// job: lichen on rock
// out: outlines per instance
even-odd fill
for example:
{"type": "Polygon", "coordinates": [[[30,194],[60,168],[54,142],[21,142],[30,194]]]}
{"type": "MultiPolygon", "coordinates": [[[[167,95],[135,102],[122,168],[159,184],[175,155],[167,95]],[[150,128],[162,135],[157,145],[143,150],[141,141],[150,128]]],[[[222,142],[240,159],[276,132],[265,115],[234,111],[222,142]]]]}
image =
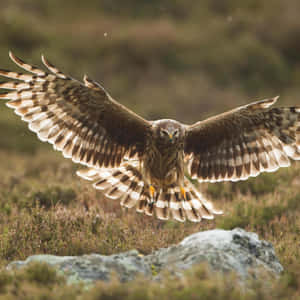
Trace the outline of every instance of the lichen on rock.
{"type": "Polygon", "coordinates": [[[257,234],[248,232],[238,228],[230,231],[216,229],[197,233],[191,235],[182,240],[179,244],[157,250],[151,254],[144,256],[135,250],[107,256],[98,254],[93,254],[77,256],[34,255],[29,257],[24,261],[16,261],[9,264],[7,269],[19,268],[23,267],[32,262],[43,262],[55,267],[67,277],[67,282],[72,283],[77,282],[92,283],[99,280],[104,281],[110,281],[112,273],[115,273],[118,278],[121,282],[126,282],[134,279],[138,276],[143,276],[158,280],[167,272],[179,277],[185,271],[190,269],[198,264],[205,263],[214,271],[223,272],[234,272],[243,280],[251,278],[259,278],[263,270],[267,273],[278,275],[284,270],[277,258],[273,247],[270,243],[259,239],[257,234]]]}

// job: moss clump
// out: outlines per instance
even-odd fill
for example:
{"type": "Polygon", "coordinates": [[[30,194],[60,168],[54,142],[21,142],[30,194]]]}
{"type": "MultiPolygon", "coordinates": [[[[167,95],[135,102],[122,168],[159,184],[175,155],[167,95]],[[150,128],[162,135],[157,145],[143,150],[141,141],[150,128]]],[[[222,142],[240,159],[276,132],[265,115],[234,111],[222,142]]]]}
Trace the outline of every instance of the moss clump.
{"type": "Polygon", "coordinates": [[[158,275],[157,269],[155,265],[152,264],[151,267],[152,276],[154,276],[158,275]]]}

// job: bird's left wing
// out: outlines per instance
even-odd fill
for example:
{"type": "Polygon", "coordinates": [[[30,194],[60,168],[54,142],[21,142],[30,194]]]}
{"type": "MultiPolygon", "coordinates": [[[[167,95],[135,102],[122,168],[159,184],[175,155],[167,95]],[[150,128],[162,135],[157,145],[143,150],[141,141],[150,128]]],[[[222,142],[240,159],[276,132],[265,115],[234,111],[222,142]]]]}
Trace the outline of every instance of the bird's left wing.
{"type": "Polygon", "coordinates": [[[84,76],[84,84],[65,75],[42,57],[43,62],[50,72],[49,73],[28,64],[10,53],[11,59],[18,65],[30,73],[22,73],[0,70],[0,75],[18,81],[11,81],[0,83],[0,89],[7,89],[13,91],[0,94],[0,99],[9,99],[8,106],[14,109],[17,114],[21,116],[23,120],[29,123],[29,128],[36,133],[41,140],[51,142],[55,149],[62,151],[65,157],[70,157],[73,161],[96,168],[105,167],[114,167],[119,165],[125,156],[131,157],[136,155],[140,156],[144,152],[150,128],[150,123],[112,99],[102,86],[84,76]]]}
{"type": "Polygon", "coordinates": [[[187,127],[187,132],[185,142],[185,153],[190,156],[189,170],[192,177],[204,181],[214,182],[228,180],[234,181],[246,179],[251,176],[255,176],[264,171],[271,172],[276,170],[280,167],[285,167],[290,165],[289,157],[296,160],[300,160],[300,107],[274,108],[269,107],[275,103],[278,97],[273,98],[251,103],[233,110],[199,122],[187,127]]]}

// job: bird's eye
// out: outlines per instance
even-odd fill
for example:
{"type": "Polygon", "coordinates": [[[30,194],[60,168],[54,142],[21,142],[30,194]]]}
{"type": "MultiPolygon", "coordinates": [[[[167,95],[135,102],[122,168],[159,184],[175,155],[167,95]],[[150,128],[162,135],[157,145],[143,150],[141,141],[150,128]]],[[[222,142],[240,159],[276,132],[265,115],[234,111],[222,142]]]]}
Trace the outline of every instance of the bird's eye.
{"type": "Polygon", "coordinates": [[[168,132],[165,130],[161,130],[161,134],[162,136],[167,135],[168,135],[168,132]]]}
{"type": "Polygon", "coordinates": [[[174,136],[178,136],[179,132],[178,128],[177,130],[175,130],[173,134],[174,136]]]}

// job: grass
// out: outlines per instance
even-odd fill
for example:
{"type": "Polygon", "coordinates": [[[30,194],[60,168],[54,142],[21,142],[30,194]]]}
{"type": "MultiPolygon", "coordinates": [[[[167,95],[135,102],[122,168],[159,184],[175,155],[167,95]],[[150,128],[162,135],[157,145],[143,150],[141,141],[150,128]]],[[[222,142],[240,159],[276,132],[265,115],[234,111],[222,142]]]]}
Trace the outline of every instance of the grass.
{"type": "Polygon", "coordinates": [[[0,299],[84,299],[93,300],[99,299],[103,300],[114,299],[190,299],[245,299],[249,300],[258,298],[263,300],[276,299],[298,299],[299,293],[294,293],[299,287],[299,279],[293,274],[284,274],[280,279],[274,279],[270,282],[266,284],[267,281],[254,281],[248,282],[246,287],[241,288],[236,282],[236,278],[234,274],[230,274],[223,276],[212,274],[205,265],[201,265],[187,272],[184,277],[178,278],[174,281],[172,277],[168,276],[160,282],[149,282],[143,278],[139,278],[132,282],[120,284],[115,277],[110,283],[98,283],[87,291],[83,286],[79,285],[65,286],[65,280],[56,271],[47,265],[34,263],[23,269],[12,273],[6,271],[0,274],[0,299]]]}
{"type": "MultiPolygon", "coordinates": [[[[122,209],[117,202],[106,200],[86,182],[74,175],[79,166],[63,158],[48,145],[42,144],[10,110],[0,104],[0,299],[131,299],[200,299],[300,299],[300,253],[299,249],[300,219],[300,165],[295,163],[292,167],[237,183],[202,184],[201,189],[226,213],[213,221],[206,221],[199,224],[164,222],[122,209]],[[214,228],[232,229],[237,227],[256,232],[261,238],[272,242],[286,272],[277,280],[249,283],[253,287],[245,292],[237,285],[234,276],[228,278],[209,273],[204,266],[194,269],[180,280],[166,279],[162,284],[146,282],[142,279],[123,285],[115,281],[109,284],[100,283],[88,292],[80,286],[68,287],[58,274],[47,266],[37,264],[16,273],[8,273],[4,268],[10,261],[22,259],[34,254],[79,255],[92,252],[111,254],[136,248],[143,254],[178,242],[191,233],[214,228]]],[[[85,73],[102,83],[115,98],[147,118],[173,118],[189,123],[255,99],[281,95],[280,105],[299,105],[300,86],[299,57],[300,44],[298,38],[300,30],[299,1],[290,0],[288,6],[282,0],[274,0],[271,7],[267,0],[223,1],[151,1],[142,0],[118,1],[102,1],[92,0],[74,4],[72,0],[60,1],[9,0],[0,3],[0,68],[17,69],[8,60],[7,51],[11,50],[31,63],[38,64],[42,52],[62,70],[76,78],[81,78],[85,73]]]]}
{"type": "MultiPolygon", "coordinates": [[[[6,176],[1,182],[0,203],[0,262],[3,268],[12,260],[24,259],[29,255],[45,253],[59,255],[78,255],[89,253],[111,254],[136,248],[142,253],[147,254],[152,251],[178,242],[191,233],[214,228],[232,229],[238,227],[258,233],[260,237],[273,243],[277,254],[285,269],[285,273],[281,279],[270,287],[273,296],[280,299],[283,279],[288,286],[289,295],[299,295],[299,278],[300,256],[298,238],[300,231],[300,201],[298,189],[300,168],[296,163],[289,169],[283,169],[274,174],[266,174],[246,182],[203,185],[202,189],[210,196],[214,195],[215,204],[225,210],[225,215],[217,217],[216,221],[206,221],[199,224],[187,223],[183,224],[172,221],[164,222],[137,214],[133,210],[125,211],[114,201],[105,199],[87,183],[74,176],[74,164],[62,158],[51,150],[39,149],[35,155],[12,153],[9,160],[4,158],[8,156],[8,151],[0,151],[0,155],[5,163],[0,167],[6,176]],[[219,196],[212,187],[216,185],[219,196]],[[274,183],[272,190],[268,185],[274,183]]],[[[181,297],[188,299],[194,294],[204,293],[209,300],[215,290],[221,299],[226,293],[233,298],[241,292],[240,288],[226,289],[227,283],[225,278],[219,278],[217,283],[213,274],[205,273],[206,279],[186,277],[185,281],[169,286],[169,282],[162,290],[155,284],[147,284],[147,288],[141,288],[138,282],[123,285],[116,282],[108,285],[98,285],[88,293],[78,286],[76,297],[82,294],[93,299],[107,299],[104,297],[136,297],[142,293],[150,299],[156,294],[164,298],[171,293],[175,299],[181,297]],[[129,289],[134,294],[127,294],[129,289]]],[[[18,294],[22,289],[31,290],[38,295],[43,294],[50,296],[53,288],[58,291],[55,299],[60,299],[58,295],[74,295],[72,289],[67,288],[63,283],[46,285],[30,280],[22,272],[22,282],[17,284],[19,276],[6,273],[4,271],[0,292],[7,297],[14,285],[18,284],[18,294]]],[[[270,299],[265,286],[261,286],[249,299],[262,293],[262,299],[270,299]]],[[[41,266],[36,266],[38,273],[41,266]]]]}

